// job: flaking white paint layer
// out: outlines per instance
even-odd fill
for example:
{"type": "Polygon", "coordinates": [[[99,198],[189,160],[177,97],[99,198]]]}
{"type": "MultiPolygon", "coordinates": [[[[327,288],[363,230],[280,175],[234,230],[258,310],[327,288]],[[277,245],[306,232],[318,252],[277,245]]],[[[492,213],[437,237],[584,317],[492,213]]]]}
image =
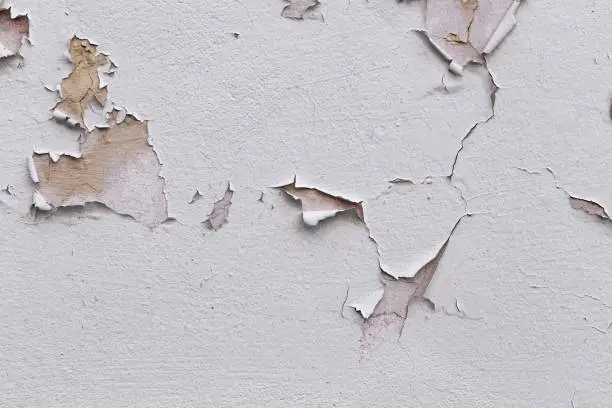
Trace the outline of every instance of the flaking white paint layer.
{"type": "MultiPolygon", "coordinates": [[[[550,0],[523,2],[516,15],[517,25],[487,58],[487,66],[466,65],[460,78],[450,76],[446,62],[414,30],[425,28],[419,2],[370,1],[326,2],[316,9],[325,21],[298,21],[280,16],[285,1],[206,2],[187,0],[166,6],[142,0],[101,4],[90,0],[57,3],[23,0],[14,4],[30,15],[33,46],[23,47],[25,65],[0,72],[0,186],[11,185],[11,194],[0,195],[0,233],[0,340],[0,406],[219,407],[496,407],[509,408],[602,406],[612,399],[610,338],[612,317],[611,228],[609,222],[573,208],[565,192],[612,209],[612,190],[607,179],[612,153],[609,101],[612,66],[608,22],[612,19],[611,2],[596,1],[576,7],[550,0]],[[74,34],[97,40],[121,68],[112,75],[96,74],[112,84],[112,102],[148,119],[149,137],[161,161],[169,212],[176,220],[151,228],[108,211],[72,207],[41,221],[27,218],[34,184],[23,161],[36,147],[51,152],[75,152],[81,132],[48,119],[57,95],[42,88],[68,76],[73,68],[61,58],[74,34]],[[469,212],[454,232],[421,301],[400,309],[395,333],[361,360],[363,319],[352,307],[354,300],[380,289],[380,268],[408,277],[447,238],[458,218],[469,212]],[[342,212],[307,229],[297,207],[275,187],[297,175],[319,190],[363,204],[364,219],[342,212]],[[200,225],[226,191],[227,179],[232,181],[230,221],[215,233],[200,225]],[[499,87],[491,121],[491,84],[488,70],[499,87]],[[190,205],[196,187],[203,197],[190,205]],[[397,178],[414,182],[388,183],[397,178]]],[[[126,182],[126,193],[132,198],[143,198],[139,189],[126,182]]],[[[42,207],[49,197],[34,197],[42,207]]]]}

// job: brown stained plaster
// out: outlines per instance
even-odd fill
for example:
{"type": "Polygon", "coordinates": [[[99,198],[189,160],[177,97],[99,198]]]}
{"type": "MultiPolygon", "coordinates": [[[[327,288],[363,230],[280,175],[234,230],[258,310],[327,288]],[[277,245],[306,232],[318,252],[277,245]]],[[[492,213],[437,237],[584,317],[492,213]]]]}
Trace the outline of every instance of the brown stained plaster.
{"type": "Polygon", "coordinates": [[[29,17],[26,15],[11,16],[11,7],[3,9],[0,9],[0,61],[12,57],[20,57],[19,53],[25,40],[28,40],[29,36],[29,17]]]}
{"type": "Polygon", "coordinates": [[[316,0],[284,0],[289,3],[289,4],[284,7],[281,13],[281,16],[287,18],[297,20],[303,20],[306,16],[312,19],[317,18],[317,15],[312,14],[313,10],[317,8],[320,4],[320,1],[316,0]]]}
{"type": "Polygon", "coordinates": [[[520,4],[520,0],[428,0],[426,7],[426,25],[425,32],[430,42],[450,63],[449,69],[460,76],[464,66],[472,62],[484,64],[484,55],[492,52],[516,24],[514,14],[520,4]]]}
{"type": "Polygon", "coordinates": [[[101,203],[117,213],[130,216],[138,221],[154,227],[167,219],[167,204],[164,192],[165,182],[159,175],[161,166],[156,153],[148,141],[148,126],[146,121],[141,121],[128,114],[120,124],[116,122],[118,111],[114,110],[109,116],[108,127],[89,132],[80,145],[80,157],[61,156],[55,162],[49,154],[34,154],[29,161],[31,178],[38,185],[33,194],[34,207],[44,211],[49,211],[68,206],[82,206],[88,203],[101,203]]]}
{"type": "Polygon", "coordinates": [[[233,196],[234,192],[231,187],[229,182],[223,197],[221,199],[214,203],[213,209],[206,220],[204,222],[207,227],[212,230],[217,231],[225,224],[228,223],[229,211],[230,207],[232,204],[231,200],[233,196]]]}
{"type": "Polygon", "coordinates": [[[341,212],[354,211],[363,222],[363,211],[362,202],[355,202],[336,196],[329,194],[315,188],[305,187],[296,187],[295,178],[293,183],[279,187],[283,191],[294,199],[300,201],[302,206],[302,214],[304,223],[309,226],[316,226],[320,221],[333,216],[341,212]]]}
{"type": "Polygon", "coordinates": [[[69,49],[69,54],[73,66],[73,70],[68,77],[62,80],[61,87],[61,101],[57,103],[53,109],[53,117],[60,121],[65,121],[70,125],[85,128],[85,110],[92,107],[100,109],[106,105],[108,93],[107,87],[100,82],[99,70],[111,63],[112,73],[116,67],[109,59],[107,55],[97,52],[97,45],[93,44],[88,40],[75,36],[70,40],[69,49]]]}

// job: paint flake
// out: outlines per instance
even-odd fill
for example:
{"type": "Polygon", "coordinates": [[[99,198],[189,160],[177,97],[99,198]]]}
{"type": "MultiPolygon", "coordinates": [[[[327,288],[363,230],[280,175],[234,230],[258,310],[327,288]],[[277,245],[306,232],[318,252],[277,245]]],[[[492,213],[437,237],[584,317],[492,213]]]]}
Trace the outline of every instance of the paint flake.
{"type": "Polygon", "coordinates": [[[121,124],[116,122],[116,111],[112,111],[108,123],[109,127],[105,129],[96,129],[86,135],[80,146],[80,157],[62,155],[55,161],[51,153],[35,154],[29,160],[30,173],[33,181],[38,184],[34,194],[33,205],[43,211],[69,206],[82,206],[88,203],[101,203],[117,213],[130,216],[139,221],[151,226],[158,225],[167,218],[167,205],[164,193],[165,182],[159,175],[161,168],[157,155],[148,141],[148,127],[146,121],[140,121],[129,114],[121,124]]]}
{"type": "Polygon", "coordinates": [[[595,202],[587,200],[577,198],[569,196],[570,206],[575,209],[583,211],[590,215],[596,216],[604,220],[610,220],[610,218],[603,207],[595,202]]]}
{"type": "Polygon", "coordinates": [[[520,0],[428,0],[426,8],[426,32],[430,42],[450,63],[449,69],[457,74],[461,74],[464,66],[471,62],[484,63],[483,55],[491,53],[511,31],[516,24],[514,15],[520,4],[520,0]]]}
{"type": "MultiPolygon", "coordinates": [[[[206,220],[204,222],[208,228],[217,232],[224,224],[228,223],[229,209],[232,203],[231,201],[234,192],[231,188],[229,183],[223,197],[215,203],[213,209],[206,220]]],[[[196,197],[194,194],[194,198],[196,197]]]]}
{"type": "Polygon", "coordinates": [[[29,19],[27,15],[11,16],[11,7],[4,9],[0,9],[0,59],[10,58],[8,57],[18,56],[23,43],[29,36],[29,19]]]}
{"type": "Polygon", "coordinates": [[[362,315],[363,319],[368,319],[372,314],[380,301],[383,297],[384,289],[379,289],[350,303],[347,305],[353,308],[362,315]]]}
{"type": "Polygon", "coordinates": [[[293,183],[278,187],[294,199],[300,201],[302,206],[302,215],[304,223],[309,226],[315,226],[324,219],[332,217],[341,212],[350,211],[354,211],[359,218],[363,220],[363,210],[361,202],[355,202],[329,194],[315,188],[305,187],[297,187],[295,180],[293,183]]]}
{"type": "Polygon", "coordinates": [[[281,13],[281,16],[286,18],[298,20],[303,20],[305,16],[314,10],[321,3],[317,0],[286,0],[290,3],[284,7],[281,13]]]}

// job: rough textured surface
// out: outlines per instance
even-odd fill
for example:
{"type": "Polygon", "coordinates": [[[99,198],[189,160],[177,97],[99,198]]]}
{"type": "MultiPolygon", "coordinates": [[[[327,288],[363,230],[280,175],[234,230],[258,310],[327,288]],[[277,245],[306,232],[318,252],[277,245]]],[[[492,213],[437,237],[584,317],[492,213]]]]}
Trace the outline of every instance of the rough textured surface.
{"type": "Polygon", "coordinates": [[[0,407],[382,407],[503,408],[568,407],[601,407],[612,399],[612,283],[609,223],[572,208],[557,182],[574,196],[612,209],[612,188],[608,180],[612,151],[609,103],[612,66],[608,22],[612,20],[611,1],[594,0],[580,6],[552,0],[525,1],[517,13],[518,26],[486,60],[498,86],[494,118],[474,129],[457,158],[451,185],[447,177],[466,132],[490,115],[490,80],[484,66],[466,65],[462,79],[448,75],[447,65],[413,29],[423,29],[422,3],[380,0],[324,2],[325,23],[290,20],[279,15],[286,2],[248,0],[222,2],[182,1],[162,9],[157,1],[102,2],[69,0],[58,3],[24,0],[18,5],[30,15],[33,47],[22,47],[26,65],[0,74],[0,130],[0,187],[10,185],[10,194],[0,190],[0,344],[0,407]],[[167,182],[168,212],[177,219],[153,229],[98,207],[62,212],[39,223],[26,218],[33,187],[23,160],[38,146],[51,151],[74,151],[80,133],[49,119],[57,95],[43,89],[68,76],[73,67],[61,58],[72,35],[93,40],[119,65],[107,98],[146,121],[167,182]],[[368,359],[360,359],[363,319],[350,305],[353,300],[381,288],[377,246],[367,235],[383,236],[378,223],[393,226],[393,245],[412,257],[411,246],[442,241],[465,205],[474,216],[464,218],[450,240],[425,294],[436,307],[409,307],[400,339],[381,344],[368,359]],[[364,205],[365,224],[352,214],[339,214],[313,228],[304,228],[297,206],[273,188],[291,180],[298,173],[305,184],[364,205]],[[200,225],[230,181],[233,187],[231,221],[215,232],[200,225]],[[399,202],[429,176],[440,193],[399,202]],[[397,223],[367,206],[381,205],[386,191],[397,223]],[[197,186],[203,198],[189,205],[197,186]],[[415,182],[392,184],[397,177],[415,182]]]}

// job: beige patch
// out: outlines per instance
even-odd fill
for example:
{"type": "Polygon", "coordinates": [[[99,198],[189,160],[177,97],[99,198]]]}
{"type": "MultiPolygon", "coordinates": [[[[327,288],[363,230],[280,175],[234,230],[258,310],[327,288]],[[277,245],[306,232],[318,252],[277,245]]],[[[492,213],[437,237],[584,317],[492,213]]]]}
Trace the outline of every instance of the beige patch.
{"type": "Polygon", "coordinates": [[[112,112],[108,128],[95,130],[88,134],[81,146],[81,158],[62,156],[55,163],[48,154],[33,154],[33,161],[39,182],[38,191],[51,206],[55,208],[66,206],[83,205],[88,202],[99,202],[118,213],[128,215],[148,225],[156,225],[167,219],[167,206],[164,193],[164,181],[159,175],[161,165],[154,150],[148,142],[148,130],[146,121],[140,121],[128,114],[121,123],[116,123],[116,111],[112,112]]]}
{"type": "Polygon", "coordinates": [[[107,100],[107,88],[100,85],[99,69],[109,62],[107,55],[97,53],[97,46],[86,39],[81,39],[75,36],[70,41],[69,53],[73,64],[73,70],[68,77],[63,80],[61,84],[62,100],[54,108],[54,116],[59,119],[66,120],[84,127],[84,121],[85,109],[91,104],[103,107],[107,100]]]}

